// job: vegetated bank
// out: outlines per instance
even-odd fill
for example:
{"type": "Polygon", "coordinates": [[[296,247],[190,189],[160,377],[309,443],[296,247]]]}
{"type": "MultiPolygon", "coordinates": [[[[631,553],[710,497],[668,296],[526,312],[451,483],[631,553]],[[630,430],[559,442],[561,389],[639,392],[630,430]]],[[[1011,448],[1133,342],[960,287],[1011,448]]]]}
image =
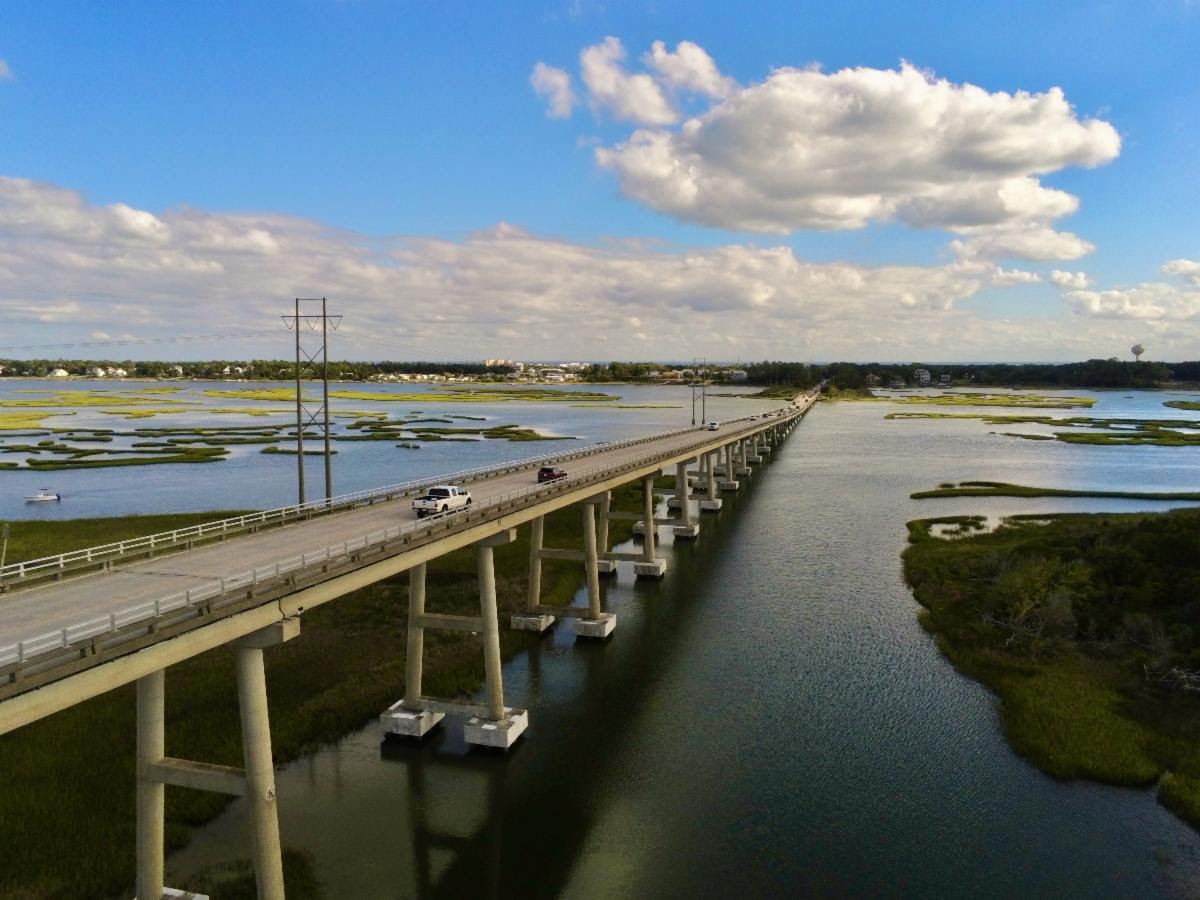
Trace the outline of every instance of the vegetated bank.
{"type": "MultiPolygon", "coordinates": [[[[68,898],[131,895],[134,870],[135,812],[135,688],[130,684],[0,737],[0,770],[8,774],[0,797],[0,829],[5,849],[0,855],[0,896],[11,898],[68,898]]],[[[287,762],[365,725],[404,693],[407,597],[407,575],[402,574],[304,613],[302,637],[265,653],[275,763],[287,762]]],[[[240,767],[242,762],[233,655],[221,648],[168,668],[166,682],[167,753],[173,756],[240,767]]],[[[240,513],[208,513],[188,515],[13,523],[8,559],[17,561],[181,527],[240,513]]],[[[481,639],[459,632],[426,632],[424,689],[431,695],[449,697],[473,694],[483,683],[481,639]]],[[[475,550],[469,548],[437,559],[428,565],[428,609],[435,613],[478,614],[475,550]]],[[[181,848],[195,829],[214,818],[230,799],[215,794],[171,788],[167,792],[167,849],[181,848]]],[[[495,549],[497,593],[502,623],[525,602],[529,546],[528,529],[520,529],[516,542],[495,549]]],[[[543,562],[543,603],[568,604],[583,581],[578,563],[543,562]]],[[[579,509],[570,506],[546,517],[545,540],[549,546],[578,547],[583,544],[579,509]]],[[[316,896],[309,863],[302,853],[284,857],[289,897],[316,896]]],[[[246,871],[237,867],[212,875],[213,896],[239,895],[245,889],[246,871]],[[227,875],[242,886],[233,889],[223,880],[227,875]]],[[[539,639],[531,634],[501,629],[503,658],[509,659],[539,639]]],[[[614,491],[614,508],[631,511],[641,508],[640,484],[614,491]]],[[[631,522],[610,522],[613,543],[629,538],[631,522]]]]}
{"type": "Polygon", "coordinates": [[[1182,492],[1165,492],[1151,491],[1147,492],[1052,488],[1018,485],[1003,482],[983,481],[964,481],[959,483],[943,483],[935,489],[914,492],[910,495],[912,499],[926,499],[960,497],[1021,497],[1028,498],[1051,497],[1082,497],[1174,501],[1200,501],[1200,491],[1182,492]]]}
{"type": "Polygon", "coordinates": [[[922,607],[921,621],[957,668],[987,685],[999,696],[1003,729],[1016,750],[1050,775],[1060,778],[1086,778],[1112,784],[1145,787],[1158,783],[1158,800],[1194,826],[1200,827],[1200,572],[1200,509],[1140,514],[1097,514],[1012,517],[993,532],[975,534],[971,516],[909,522],[909,545],[902,556],[905,577],[922,607]],[[959,526],[947,537],[935,537],[932,531],[946,523],[959,526]]]}

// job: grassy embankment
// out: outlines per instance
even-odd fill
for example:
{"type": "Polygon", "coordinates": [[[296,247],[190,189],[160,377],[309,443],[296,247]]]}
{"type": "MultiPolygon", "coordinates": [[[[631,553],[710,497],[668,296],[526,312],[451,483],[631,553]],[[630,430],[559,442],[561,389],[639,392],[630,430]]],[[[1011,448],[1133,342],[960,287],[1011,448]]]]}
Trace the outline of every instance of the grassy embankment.
{"type": "Polygon", "coordinates": [[[968,516],[949,540],[932,536],[930,528],[946,519],[909,522],[910,544],[904,554],[904,574],[923,610],[921,620],[957,668],[984,683],[999,696],[1002,725],[1014,749],[1056,778],[1085,778],[1118,785],[1148,787],[1157,783],[1159,800],[1194,826],[1200,827],[1200,610],[1200,572],[1194,564],[1200,551],[1200,510],[1177,510],[1165,513],[1109,515],[1036,516],[1039,524],[1015,517],[992,533],[972,534],[968,516]]]}
{"type": "Polygon", "coordinates": [[[1056,409],[1089,408],[1097,402],[1095,398],[1077,397],[1060,397],[1035,394],[995,394],[963,392],[959,393],[945,393],[927,396],[921,395],[887,398],[891,403],[914,405],[1037,408],[1056,409]]]}
{"type": "MultiPolygon", "coordinates": [[[[329,394],[330,398],[379,402],[445,403],[450,402],[472,402],[487,403],[517,401],[530,402],[603,402],[619,400],[617,396],[595,391],[524,387],[470,387],[436,386],[428,393],[408,393],[390,390],[378,391],[332,390],[329,394]]],[[[259,388],[255,389],[215,389],[203,391],[204,396],[229,399],[276,401],[295,401],[294,388],[259,388]]],[[[305,400],[318,400],[315,396],[305,400]]]]}
{"type": "MultiPolygon", "coordinates": [[[[134,688],[125,686],[0,738],[0,770],[8,774],[0,799],[0,830],[5,850],[0,856],[0,896],[7,898],[72,898],[129,894],[133,871],[134,821],[134,688]]],[[[403,694],[407,576],[399,576],[305,613],[301,638],[266,653],[275,761],[285,762],[364,725],[403,694]]],[[[167,754],[239,767],[242,763],[232,653],[219,649],[173,667],[167,673],[167,754]]],[[[9,562],[194,524],[233,513],[13,523],[9,562]]],[[[478,637],[454,632],[429,632],[425,643],[425,690],[432,695],[452,697],[474,693],[482,683],[482,650],[478,637]]],[[[474,552],[462,551],[441,558],[428,566],[428,602],[431,612],[478,614],[474,552]]],[[[168,847],[182,847],[192,830],[213,818],[228,801],[217,795],[171,788],[167,791],[168,847]]],[[[494,551],[501,622],[523,603],[528,559],[528,529],[521,529],[518,541],[494,551]]],[[[544,562],[543,602],[568,603],[583,580],[578,563],[544,562]]],[[[553,546],[582,546],[579,509],[569,508],[547,517],[546,540],[553,546]]],[[[537,637],[504,629],[501,649],[506,660],[529,646],[537,637]]],[[[635,485],[614,493],[616,507],[633,511],[640,507],[640,489],[635,485]]],[[[613,542],[628,539],[631,523],[611,522],[613,542]]],[[[292,889],[304,876],[303,865],[287,872],[292,889]]]]}
{"type": "Polygon", "coordinates": [[[781,399],[790,401],[803,392],[802,389],[791,385],[778,385],[774,386],[765,387],[758,391],[753,393],[733,395],[739,397],[751,399],[781,399]]]}
{"type": "Polygon", "coordinates": [[[1077,497],[1177,501],[1200,501],[1200,492],[1147,492],[1068,489],[1026,486],[1000,482],[984,481],[965,481],[957,484],[945,482],[935,489],[914,492],[910,495],[912,499],[926,499],[960,497],[1020,497],[1027,498],[1050,497],[1077,497]]]}

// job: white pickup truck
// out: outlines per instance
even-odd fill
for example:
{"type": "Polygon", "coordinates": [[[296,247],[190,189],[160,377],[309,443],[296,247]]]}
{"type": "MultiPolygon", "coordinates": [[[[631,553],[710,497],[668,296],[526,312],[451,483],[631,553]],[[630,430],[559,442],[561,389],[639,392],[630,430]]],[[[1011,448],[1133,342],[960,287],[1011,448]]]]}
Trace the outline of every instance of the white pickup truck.
{"type": "Polygon", "coordinates": [[[414,499],[412,503],[412,508],[420,519],[429,515],[447,512],[464,508],[470,505],[472,501],[470,493],[463,489],[450,485],[439,485],[429,489],[426,494],[414,499]]]}

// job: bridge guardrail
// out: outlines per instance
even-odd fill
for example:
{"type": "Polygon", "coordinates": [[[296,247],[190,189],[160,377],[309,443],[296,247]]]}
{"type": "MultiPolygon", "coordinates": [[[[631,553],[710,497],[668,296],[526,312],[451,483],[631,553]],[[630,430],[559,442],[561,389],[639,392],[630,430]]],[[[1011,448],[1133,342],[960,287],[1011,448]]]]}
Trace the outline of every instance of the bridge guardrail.
{"type": "Polygon", "coordinates": [[[44,577],[57,577],[65,572],[89,567],[110,565],[113,561],[216,539],[250,529],[282,525],[294,521],[351,509],[357,506],[401,497],[443,483],[467,483],[500,474],[583,457],[605,451],[657,440],[699,429],[695,426],[609,443],[602,442],[562,454],[536,456],[403,483],[315,500],[142,537],[7,565],[0,569],[0,591],[44,577]]]}
{"type": "MultiPolygon", "coordinates": [[[[431,536],[439,524],[468,526],[473,522],[486,518],[498,509],[528,505],[530,500],[577,489],[610,478],[615,474],[644,467],[650,458],[644,457],[618,466],[597,467],[556,482],[527,486],[492,499],[487,503],[437,514],[286,559],[269,566],[254,568],[229,577],[215,579],[208,585],[188,589],[36,636],[0,648],[0,668],[23,663],[52,651],[68,650],[74,644],[117,632],[127,627],[223,596],[233,591],[244,590],[316,565],[324,566],[357,552],[425,532],[431,536]]],[[[609,444],[594,445],[586,451],[575,454],[575,459],[604,450],[643,443],[694,431],[705,431],[702,427],[690,427],[647,437],[609,444]]],[[[784,422],[802,415],[812,406],[810,401],[803,409],[787,416],[784,422]]],[[[435,480],[413,483],[430,485],[450,480],[454,476],[443,476],[435,480]]],[[[389,488],[345,496],[378,495],[394,489],[389,488]]],[[[510,471],[531,466],[507,464],[500,471],[510,471]]],[[[737,434],[754,431],[755,425],[739,430],[737,434]]]]}

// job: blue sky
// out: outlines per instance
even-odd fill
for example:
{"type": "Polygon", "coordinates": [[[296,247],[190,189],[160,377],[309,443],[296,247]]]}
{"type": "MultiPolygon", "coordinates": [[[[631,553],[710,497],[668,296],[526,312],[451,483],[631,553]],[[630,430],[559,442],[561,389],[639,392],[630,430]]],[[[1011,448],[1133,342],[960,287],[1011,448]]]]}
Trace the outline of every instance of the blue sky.
{"type": "MultiPolygon", "coordinates": [[[[461,4],[368,2],[291,3],[7,3],[0,20],[0,176],[18,183],[0,197],[0,307],[12,345],[211,332],[194,307],[206,303],[228,327],[257,328],[295,293],[328,293],[375,343],[345,347],[347,355],[395,355],[453,328],[464,356],[628,357],[1051,358],[1121,355],[1135,338],[1161,358],[1200,357],[1200,276],[1185,264],[1200,258],[1200,4],[1179,0],[1121,3],[727,4],[550,2],[461,4]],[[654,131],[683,157],[679,133],[688,117],[720,116],[780,69],[821,66],[816,90],[858,90],[824,78],[842,70],[896,73],[903,59],[959,93],[968,84],[996,97],[1061,89],[1071,109],[1034,126],[997,125],[997,145],[1020,126],[1023,159],[1008,174],[1078,198],[1074,214],[1018,213],[979,230],[949,197],[995,172],[962,172],[944,183],[924,165],[897,173],[876,158],[880,131],[844,120],[822,137],[840,142],[832,183],[848,175],[885,186],[885,203],[859,223],[840,207],[834,222],[814,223],[811,203],[767,214],[763,230],[725,206],[742,180],[807,197],[825,168],[752,158],[757,121],[747,112],[724,129],[742,129],[733,163],[717,129],[691,163],[710,168],[712,192],[684,210],[668,197],[678,189],[620,151],[639,129],[654,131]],[[585,82],[581,51],[619,40],[618,77],[647,75],[674,110],[674,121],[654,121],[616,95],[599,96],[585,82]],[[686,41],[704,53],[731,87],[709,96],[643,60],[658,40],[669,54],[686,41]],[[996,230],[1070,234],[1093,249],[1057,255],[952,249],[954,241],[980,244],[996,230]],[[576,100],[568,117],[552,118],[529,78],[538,62],[565,73],[576,100]],[[270,236],[270,270],[220,255],[257,228],[270,236]],[[1108,124],[1120,141],[1075,135],[1070,153],[1058,146],[1090,119],[1108,124]],[[155,218],[139,247],[114,204],[155,218]],[[916,177],[923,210],[935,192],[939,207],[929,222],[910,213],[916,177]],[[689,252],[701,258],[700,274],[676,270],[689,252]],[[617,152],[617,164],[602,164],[596,150],[617,152]],[[792,260],[758,256],[782,247],[792,260]],[[652,289],[679,280],[676,294],[652,289]]],[[[976,116],[951,110],[933,130],[888,124],[897,157],[976,116]]],[[[805,123],[784,92],[761,115],[805,123]]],[[[269,353],[272,339],[237,343],[238,354],[269,353]]],[[[953,145],[937,158],[961,158],[953,145]]]]}

